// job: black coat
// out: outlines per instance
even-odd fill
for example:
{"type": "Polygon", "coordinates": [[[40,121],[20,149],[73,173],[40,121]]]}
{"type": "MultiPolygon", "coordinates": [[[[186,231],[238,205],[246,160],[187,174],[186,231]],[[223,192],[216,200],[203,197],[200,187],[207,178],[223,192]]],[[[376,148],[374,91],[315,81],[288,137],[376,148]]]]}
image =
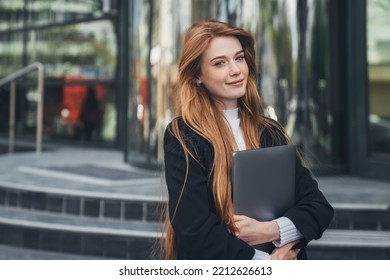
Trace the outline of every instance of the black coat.
{"type": "MultiPolygon", "coordinates": [[[[252,259],[254,254],[254,248],[228,232],[227,228],[218,221],[212,190],[212,177],[211,173],[214,153],[211,143],[192,130],[179,118],[179,126],[184,136],[187,145],[198,160],[195,160],[189,155],[188,176],[183,194],[180,199],[186,172],[186,164],[184,152],[179,142],[172,134],[168,126],[164,136],[165,168],[165,177],[169,195],[169,212],[171,220],[177,206],[176,214],[172,222],[179,259],[252,259]]],[[[318,188],[318,184],[313,178],[309,170],[302,165],[301,160],[297,156],[296,169],[296,178],[295,205],[283,215],[291,220],[304,237],[302,241],[304,246],[313,239],[318,239],[329,225],[333,215],[333,209],[318,188]]],[[[280,137],[276,141],[271,137],[270,130],[265,129],[260,138],[261,147],[266,147],[286,144],[284,138],[280,137]]],[[[297,258],[302,259],[306,258],[304,247],[297,258]]],[[[277,125],[271,129],[278,134],[277,125]]]]}

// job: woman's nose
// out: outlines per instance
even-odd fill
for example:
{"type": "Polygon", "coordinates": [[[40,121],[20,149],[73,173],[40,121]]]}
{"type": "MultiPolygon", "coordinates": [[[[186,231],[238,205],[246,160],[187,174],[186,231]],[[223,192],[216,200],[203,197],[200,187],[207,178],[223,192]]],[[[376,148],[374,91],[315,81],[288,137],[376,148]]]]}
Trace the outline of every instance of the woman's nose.
{"type": "Polygon", "coordinates": [[[230,75],[236,75],[241,73],[241,69],[240,68],[236,63],[237,62],[233,62],[231,63],[230,64],[230,75]]]}

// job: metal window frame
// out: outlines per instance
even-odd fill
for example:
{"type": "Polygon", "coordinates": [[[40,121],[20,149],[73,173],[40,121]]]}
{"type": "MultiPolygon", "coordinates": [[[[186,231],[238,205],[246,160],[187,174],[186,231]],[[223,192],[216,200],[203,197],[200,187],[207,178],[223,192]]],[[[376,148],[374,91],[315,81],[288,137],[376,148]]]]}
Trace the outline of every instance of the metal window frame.
{"type": "Polygon", "coordinates": [[[346,76],[345,87],[347,95],[346,98],[347,120],[347,134],[348,138],[346,142],[347,146],[349,171],[351,175],[378,179],[383,180],[390,180],[390,160],[369,154],[369,144],[368,140],[369,134],[369,124],[368,120],[369,108],[368,66],[367,59],[367,33],[366,29],[367,21],[367,0],[348,0],[344,2],[345,31],[346,48],[344,49],[346,70],[346,76]]]}

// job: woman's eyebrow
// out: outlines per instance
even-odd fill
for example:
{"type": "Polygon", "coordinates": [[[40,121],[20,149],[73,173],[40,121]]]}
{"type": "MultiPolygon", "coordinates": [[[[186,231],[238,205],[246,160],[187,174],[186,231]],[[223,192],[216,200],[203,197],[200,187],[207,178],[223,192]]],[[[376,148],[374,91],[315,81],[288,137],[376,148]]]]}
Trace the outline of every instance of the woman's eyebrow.
{"type": "MultiPolygon", "coordinates": [[[[210,62],[211,62],[218,59],[224,59],[227,57],[223,55],[222,56],[218,56],[211,59],[210,62]]],[[[243,50],[240,50],[233,55],[235,56],[244,52],[243,50]]]]}

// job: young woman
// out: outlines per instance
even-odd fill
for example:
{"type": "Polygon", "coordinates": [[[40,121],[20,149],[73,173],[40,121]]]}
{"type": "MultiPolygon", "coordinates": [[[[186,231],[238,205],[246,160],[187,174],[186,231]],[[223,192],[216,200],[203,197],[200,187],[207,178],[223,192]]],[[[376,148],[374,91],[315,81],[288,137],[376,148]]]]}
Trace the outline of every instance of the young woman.
{"type": "Polygon", "coordinates": [[[165,259],[289,259],[306,258],[304,246],[313,239],[319,239],[333,217],[333,210],[319,189],[309,170],[302,164],[301,157],[297,153],[295,204],[284,216],[272,221],[258,221],[242,215],[233,215],[231,175],[233,151],[288,144],[289,140],[281,126],[276,122],[264,116],[256,83],[257,73],[255,63],[254,39],[251,34],[240,28],[236,28],[220,22],[205,21],[196,23],[188,30],[179,62],[179,78],[177,115],[167,127],[164,138],[165,164],[165,174],[169,197],[164,254],[165,259]],[[254,249],[253,245],[272,241],[276,247],[272,252],[264,252],[254,249]],[[299,241],[300,249],[294,247],[299,241]]]}

